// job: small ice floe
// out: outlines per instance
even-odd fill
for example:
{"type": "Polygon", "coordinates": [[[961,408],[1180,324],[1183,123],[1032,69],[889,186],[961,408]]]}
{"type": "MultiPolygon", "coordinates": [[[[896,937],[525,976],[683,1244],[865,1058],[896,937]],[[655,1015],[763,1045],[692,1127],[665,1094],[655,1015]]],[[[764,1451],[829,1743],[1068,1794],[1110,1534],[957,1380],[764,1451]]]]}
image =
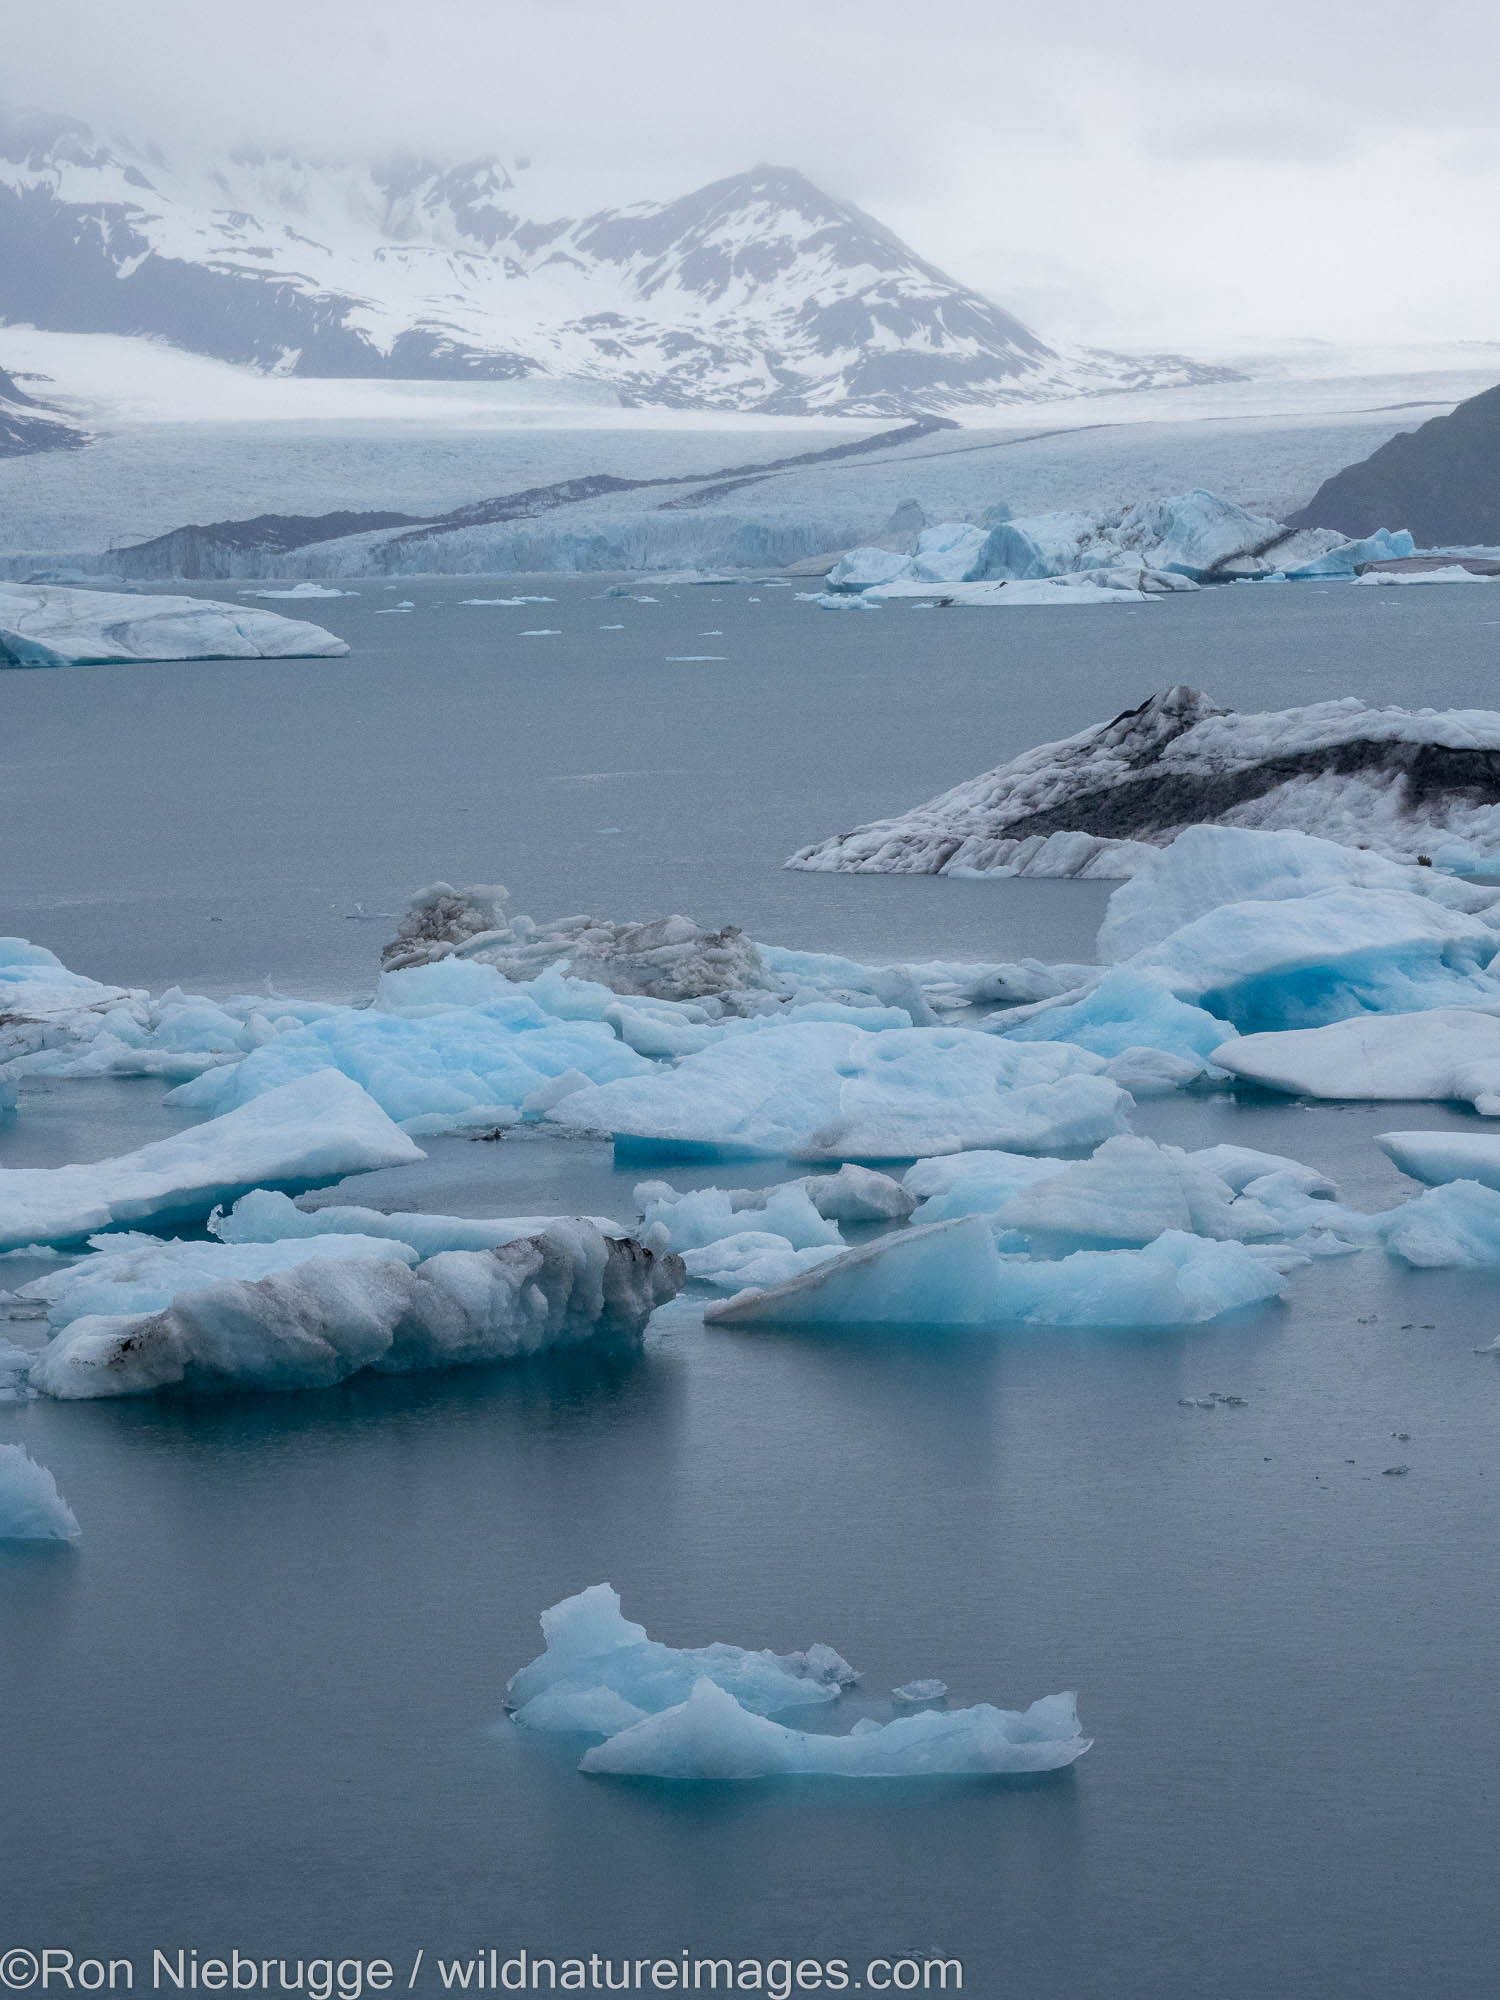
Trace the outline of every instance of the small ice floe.
{"type": "Polygon", "coordinates": [[[518,636],[528,637],[561,636],[561,628],[535,628],[522,631],[518,636]]]}
{"type": "Polygon", "coordinates": [[[32,1459],[24,1446],[16,1444],[0,1444],[0,1543],[19,1541],[76,1542],[81,1534],[79,1523],[58,1489],[53,1473],[32,1459]]]}
{"type": "Polygon", "coordinates": [[[1092,1746],[1080,1729],[1073,1694],[1049,1696],[1018,1713],[983,1704],[960,1710],[924,1709],[883,1724],[865,1717],[844,1736],[796,1730],[749,1710],[706,1676],[698,1681],[684,1703],[625,1727],[585,1753],[578,1768],[587,1773],[692,1781],[745,1781],[770,1777],[818,1776],[863,1779],[1002,1776],[1058,1770],[1072,1764],[1092,1746]]]}
{"type": "Polygon", "coordinates": [[[666,663],[721,663],[728,656],[689,655],[687,656],[666,656],[666,663]]]}
{"type": "Polygon", "coordinates": [[[550,596],[523,594],[506,597],[474,597],[461,600],[462,604],[468,606],[492,606],[517,607],[535,603],[551,603],[557,601],[550,596]]]}
{"type": "Polygon", "coordinates": [[[331,599],[359,595],[356,591],[348,591],[310,581],[303,581],[291,586],[251,588],[242,588],[237,595],[265,599],[303,600],[308,599],[331,599]]]}
{"type": "Polygon", "coordinates": [[[947,1684],[940,1679],[930,1678],[911,1681],[892,1690],[892,1701],[904,1705],[919,1705],[945,1701],[949,1691],[947,1684]]]}
{"type": "Polygon", "coordinates": [[[859,1676],[826,1644],[783,1655],[721,1643],[681,1650],[650,1639],[644,1627],[624,1620],[617,1592],[599,1583],[543,1613],[544,1653],[512,1678],[506,1700],[517,1724],[543,1732],[605,1739],[585,1753],[579,1768],[591,1772],[690,1780],[732,1780],[803,1774],[867,1777],[996,1774],[1054,1769],[1072,1762],[1090,1746],[1079,1731],[1073,1695],[1052,1696],[1019,1713],[982,1706],[956,1711],[927,1710],[882,1726],[866,1719],[845,1736],[803,1732],[770,1720],[775,1715],[833,1704],[859,1676]]]}

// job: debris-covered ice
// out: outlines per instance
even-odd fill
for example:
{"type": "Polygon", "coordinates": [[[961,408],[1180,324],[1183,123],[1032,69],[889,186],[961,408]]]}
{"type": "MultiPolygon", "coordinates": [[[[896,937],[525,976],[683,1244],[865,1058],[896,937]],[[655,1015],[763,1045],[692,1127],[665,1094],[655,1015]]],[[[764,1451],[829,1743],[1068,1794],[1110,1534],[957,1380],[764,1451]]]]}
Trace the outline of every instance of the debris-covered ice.
{"type": "Polygon", "coordinates": [[[1114,718],[1061,741],[1041,745],[906,812],[803,847],[786,864],[796,869],[876,873],[1040,873],[1127,877],[1188,826],[1208,824],[1303,831],[1415,864],[1422,855],[1443,866],[1477,868],[1500,849],[1500,712],[1373,708],[1352,697],[1266,713],[1228,712],[1199,691],[1179,685],[1114,718]]]}
{"type": "MultiPolygon", "coordinates": [[[[233,1278],[177,1293],[169,1307],[142,1315],[107,1313],[77,1318],[60,1331],[30,1364],[31,1389],[63,1400],[124,1396],[160,1391],[283,1390],[332,1386],[365,1369],[393,1373],[520,1359],[557,1346],[638,1344],[651,1312],[680,1289],[684,1275],[680,1259],[655,1255],[631,1238],[608,1237],[588,1223],[573,1219],[492,1250],[443,1252],[410,1269],[394,1243],[379,1243],[368,1255],[317,1255],[258,1279],[233,1278]]],[[[244,1248],[215,1246],[229,1260],[246,1255],[244,1248]]]]}
{"type": "Polygon", "coordinates": [[[72,1510],[60,1494],[52,1472],[32,1459],[23,1445],[0,1442],[0,1543],[11,1541],[76,1542],[82,1533],[72,1510]]]}

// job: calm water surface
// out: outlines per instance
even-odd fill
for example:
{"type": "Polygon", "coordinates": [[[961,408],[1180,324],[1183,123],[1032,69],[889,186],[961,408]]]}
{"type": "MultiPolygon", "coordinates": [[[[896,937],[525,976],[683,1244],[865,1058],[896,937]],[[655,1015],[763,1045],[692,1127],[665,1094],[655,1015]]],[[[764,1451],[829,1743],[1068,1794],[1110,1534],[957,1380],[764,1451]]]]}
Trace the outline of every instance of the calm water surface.
{"type": "MultiPolygon", "coordinates": [[[[987,1996],[1492,1994],[1489,1870],[1500,1833],[1494,1551],[1500,1538],[1500,1368],[1472,1350],[1497,1332],[1492,1283],[1359,1255],[1302,1271],[1287,1304],[1193,1333],[836,1337],[705,1330],[691,1305],[669,1308],[640,1360],[361,1382],[324,1395],[0,1409],[0,1432],[52,1466],[87,1531],[77,1554],[0,1551],[0,1681],[7,1724],[0,1837],[0,1942],[135,1956],[142,1985],[152,1948],[410,1956],[510,1950],[871,1956],[934,1949],[967,1959],[967,1991],[987,1996]],[[1072,1685],[1097,1746],[1070,1775],[1016,1786],[670,1788],[583,1780],[568,1757],[497,1727],[505,1678],[538,1649],[537,1610],[602,1576],[669,1642],[833,1643],[866,1673],[849,1713],[884,1715],[890,1686],[938,1673],[961,1699],[1018,1703],[1072,1685]],[[1182,1409],[1210,1389],[1245,1396],[1246,1408],[1182,1409]]],[[[778,871],[793,845],[890,810],[1185,679],[1243,707],[1339,696],[1493,706],[1500,601],[1485,590],[1233,590],[1133,610],[822,614],[779,590],[646,587],[656,604],[601,598],[601,582],[545,579],[550,605],[464,607],[517,586],[410,582],[308,607],[355,643],[350,660],[0,675],[0,929],[32,935],[87,972],[128,982],[340,992],[365,985],[405,889],[432,876],[507,880],[521,909],[647,916],[675,908],[785,942],[880,956],[1087,956],[1104,887],[808,877],[778,871]]],[[[341,1197],[467,1212],[577,1207],[629,1216],[631,1176],[591,1143],[435,1142],[428,1165],[348,1183],[341,1197]]],[[[1310,1107],[1229,1094],[1141,1107],[1140,1128],[1187,1145],[1234,1137],[1330,1168],[1359,1205],[1388,1205],[1407,1188],[1372,1143],[1381,1129],[1473,1123],[1445,1107],[1310,1107]]],[[[60,1084],[30,1092],[0,1144],[5,1164],[101,1156],[175,1125],[152,1084],[60,1084]]]]}

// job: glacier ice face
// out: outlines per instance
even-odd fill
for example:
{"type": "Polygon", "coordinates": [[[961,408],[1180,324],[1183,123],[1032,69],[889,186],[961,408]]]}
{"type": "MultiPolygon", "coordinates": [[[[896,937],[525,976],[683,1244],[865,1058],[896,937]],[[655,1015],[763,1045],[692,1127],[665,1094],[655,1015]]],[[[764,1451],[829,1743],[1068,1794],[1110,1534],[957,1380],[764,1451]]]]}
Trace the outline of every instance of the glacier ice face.
{"type": "Polygon", "coordinates": [[[1303,1260],[1283,1247],[1212,1241],[1171,1230],[1142,1249],[1079,1251],[1051,1262],[1001,1254],[988,1218],[974,1216],[902,1229],[766,1292],[748,1292],[709,1308],[704,1318],[717,1324],[790,1327],[850,1325],[971,1328],[998,1327],[1011,1323],[1128,1329],[1196,1324],[1282,1295],[1287,1274],[1303,1260]]]}
{"type": "Polygon", "coordinates": [[[1380,1134],[1376,1141],[1403,1173],[1432,1185],[1459,1180],[1470,1180],[1500,1190],[1500,1134],[1426,1131],[1405,1131],[1380,1134]]]}
{"type": "Polygon", "coordinates": [[[1220,906],[1244,902],[1292,900],[1336,888],[1394,889],[1429,898],[1445,907],[1474,915],[1496,908],[1500,891],[1459,880],[1430,867],[1400,864],[1380,855],[1288,829],[1263,830],[1201,824],[1186,829],[1112,894],[1098,937],[1099,957],[1109,964],[1125,960],[1220,906]]]}
{"type": "Polygon", "coordinates": [[[1216,1064],[1236,1075],[1288,1093],[1326,1099],[1468,1101],[1483,1115],[1500,1116],[1500,1016],[1463,1009],[1439,1007],[1416,1013],[1361,1014],[1317,1028],[1253,1034],[1236,1039],[1215,1054],[1216,1064]]]}
{"type": "Polygon", "coordinates": [[[984,1777],[1056,1770],[1075,1762],[1092,1744],[1079,1730],[1074,1695],[1046,1697],[1023,1712],[1004,1711],[985,1703],[959,1710],[926,1710],[881,1724],[865,1718],[845,1736],[798,1731],[753,1712],[705,1676],[679,1705],[636,1722],[585,1753],[578,1768],[587,1773],[687,1781],[743,1781],[776,1776],[821,1776],[866,1779],[948,1776],[984,1777]]]}
{"type": "Polygon", "coordinates": [[[1500,849],[1500,712],[1372,708],[1352,698],[1261,714],[1226,711],[1198,691],[1179,685],[1108,721],[1060,741],[1039,746],[902,814],[802,848],[786,864],[797,869],[875,873],[1012,873],[1048,856],[1051,841],[1066,842],[1047,862],[1051,873],[1070,855],[1075,873],[1131,875],[1143,860],[1138,844],[1164,845],[1189,826],[1208,823],[1267,829],[1291,828],[1414,863],[1423,854],[1449,867],[1477,868],[1500,849]]]}
{"type": "Polygon", "coordinates": [[[23,1445],[0,1443],[0,1543],[14,1541],[76,1542],[82,1533],[74,1514],[58,1490],[53,1473],[33,1460],[23,1445]]]}
{"type": "Polygon", "coordinates": [[[350,646],[321,627],[266,611],[187,597],[148,596],[0,582],[0,665],[28,667],[209,659],[343,657],[350,646]]]}
{"type": "Polygon", "coordinates": [[[116,1226],[149,1220],[160,1223],[202,1220],[212,1208],[260,1186],[304,1187],[359,1171],[420,1161],[426,1156],[355,1082],[325,1067],[208,1122],[126,1154],[89,1165],[0,1169],[0,1251],[34,1243],[66,1244],[116,1226]]]}
{"type": "Polygon", "coordinates": [[[685,1279],[680,1259],[655,1256],[633,1239],[608,1237],[582,1221],[556,1222],[540,1233],[491,1250],[442,1252],[411,1270],[389,1242],[364,1257],[315,1256],[259,1279],[230,1279],[178,1294],[168,1308],[144,1315],[103,1314],[78,1318],[57,1334],[30,1364],[31,1389],[61,1399],[116,1397],[161,1391],[285,1390],[332,1386],[365,1369],[392,1373],[519,1359],[562,1345],[608,1347],[638,1343],[652,1309],[675,1294],[685,1279]]]}
{"type": "Polygon", "coordinates": [[[623,1618],[619,1593],[602,1582],[559,1602],[541,1615],[546,1650],[509,1680],[506,1699],[517,1723],[548,1732],[610,1734],[681,1703],[705,1679],[748,1713],[765,1716],[832,1702],[858,1675],[831,1647],[821,1644],[784,1656],[723,1643],[680,1649],[649,1639],[645,1627],[623,1618]]]}
{"type": "Polygon", "coordinates": [[[970,1030],[952,1028],[895,1030],[875,1034],[837,1023],[770,1023],[724,1040],[664,1071],[574,1093],[549,1114],[552,1121],[633,1141],[727,1157],[758,1155],[852,1161],[899,1159],[986,1146],[1035,1151],[1092,1144],[1123,1129],[1128,1096],[1099,1072],[1104,1061],[1068,1044],[1019,1044],[970,1030]]]}

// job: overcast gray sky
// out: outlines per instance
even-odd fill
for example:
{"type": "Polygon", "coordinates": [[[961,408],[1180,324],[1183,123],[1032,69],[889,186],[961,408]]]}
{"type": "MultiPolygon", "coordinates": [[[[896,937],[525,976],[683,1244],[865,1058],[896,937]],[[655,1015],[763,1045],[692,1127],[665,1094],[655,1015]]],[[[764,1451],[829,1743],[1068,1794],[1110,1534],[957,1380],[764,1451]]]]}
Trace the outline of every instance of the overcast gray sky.
{"type": "Polygon", "coordinates": [[[525,153],[558,212],[675,193],[764,159],[795,166],[889,222],[922,252],[1056,335],[1187,346],[1304,336],[1342,342],[1500,337],[1500,131],[1495,108],[1500,11],[1491,0],[1258,0],[1253,8],[1153,0],[1134,8],[1091,0],[753,0],[256,0],[143,0],[13,0],[0,89],[16,105],[71,111],[105,128],[198,146],[240,135],[330,152],[417,148],[450,154],[525,153]]]}

